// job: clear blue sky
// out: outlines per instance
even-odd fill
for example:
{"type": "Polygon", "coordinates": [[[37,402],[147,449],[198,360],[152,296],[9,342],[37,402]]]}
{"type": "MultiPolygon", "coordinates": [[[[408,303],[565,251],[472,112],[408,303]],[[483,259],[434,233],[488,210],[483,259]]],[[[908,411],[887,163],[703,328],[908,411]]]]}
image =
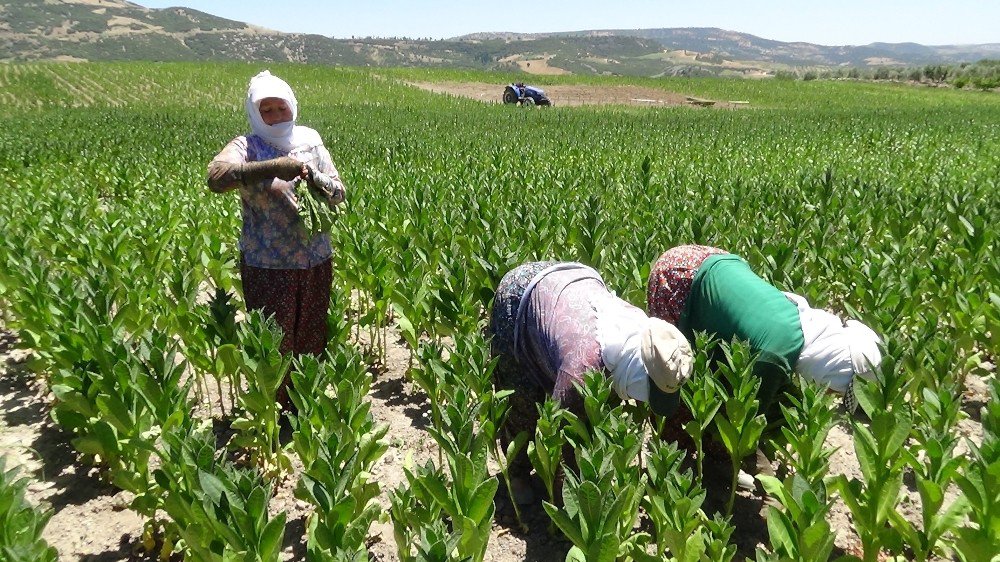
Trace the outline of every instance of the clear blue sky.
{"type": "Polygon", "coordinates": [[[567,1],[545,0],[516,1],[492,0],[359,0],[349,1],[257,0],[137,0],[139,4],[153,9],[181,5],[223,17],[287,32],[313,33],[339,38],[357,36],[446,38],[468,33],[492,31],[537,32],[621,28],[717,27],[782,41],[801,41],[826,45],[861,45],[873,42],[915,42],[929,45],[983,43],[1000,43],[1000,0],[849,0],[827,1],[797,0],[670,0],[589,0],[567,1]]]}

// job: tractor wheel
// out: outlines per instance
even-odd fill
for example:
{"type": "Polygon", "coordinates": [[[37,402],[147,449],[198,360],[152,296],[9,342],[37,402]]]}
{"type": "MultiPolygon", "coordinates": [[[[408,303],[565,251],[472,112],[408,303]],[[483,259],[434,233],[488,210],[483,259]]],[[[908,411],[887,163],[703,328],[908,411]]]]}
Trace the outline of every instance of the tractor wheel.
{"type": "Polygon", "coordinates": [[[552,103],[549,99],[545,98],[543,98],[537,102],[537,105],[547,107],[552,105],[552,103]]]}
{"type": "Polygon", "coordinates": [[[516,93],[512,87],[509,86],[505,88],[503,93],[502,98],[503,103],[508,104],[512,104],[517,103],[518,97],[516,93]]]}
{"type": "Polygon", "coordinates": [[[525,97],[522,101],[522,105],[529,107],[532,107],[536,105],[535,101],[533,98],[529,97],[525,97]]]}

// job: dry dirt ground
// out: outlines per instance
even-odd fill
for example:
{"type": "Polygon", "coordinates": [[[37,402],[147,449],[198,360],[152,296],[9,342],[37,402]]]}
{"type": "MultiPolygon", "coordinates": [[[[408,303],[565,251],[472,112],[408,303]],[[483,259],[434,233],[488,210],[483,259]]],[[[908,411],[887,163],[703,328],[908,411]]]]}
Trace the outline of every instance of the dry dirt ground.
{"type": "MultiPolygon", "coordinates": [[[[125,507],[130,499],[102,481],[95,470],[80,463],[69,442],[70,436],[55,426],[48,414],[51,397],[23,364],[28,352],[16,349],[16,336],[0,328],[0,456],[7,455],[9,464],[22,465],[32,482],[27,492],[30,502],[49,504],[55,512],[45,531],[45,538],[59,550],[62,560],[103,561],[145,560],[137,548],[143,522],[125,507]]],[[[390,333],[386,365],[373,370],[375,378],[370,398],[376,420],[390,424],[388,451],[373,470],[385,493],[406,481],[401,468],[408,457],[419,463],[436,454],[436,446],[426,431],[428,404],[425,397],[406,377],[408,350],[390,333]]],[[[550,537],[546,530],[548,519],[539,505],[523,510],[530,532],[522,533],[513,522],[512,511],[501,486],[496,500],[497,514],[486,560],[490,562],[562,561],[570,545],[563,539],[550,537]]],[[[765,498],[757,493],[740,493],[736,507],[734,542],[738,545],[740,556],[753,556],[754,547],[767,542],[765,498]]],[[[293,497],[295,474],[281,482],[270,507],[272,512],[288,511],[284,557],[287,561],[304,559],[303,531],[309,506],[293,497]]],[[[959,424],[960,434],[979,443],[983,435],[978,412],[986,397],[986,387],[979,378],[970,377],[964,399],[969,417],[959,424]]],[[[838,449],[831,460],[832,472],[860,475],[847,423],[834,427],[827,444],[838,449]]],[[[839,552],[859,553],[859,542],[846,509],[838,501],[830,516],[839,552]]],[[[369,559],[376,561],[397,561],[391,523],[387,520],[373,525],[369,559]]],[[[919,500],[910,481],[899,510],[916,521],[919,517],[919,500]]],[[[726,483],[705,481],[709,492],[705,507],[721,506],[727,497],[726,483]]]]}
{"type": "MultiPolygon", "coordinates": [[[[707,107],[730,109],[747,106],[747,103],[737,100],[709,100],[691,97],[661,89],[630,86],[549,85],[542,87],[555,107],[593,105],[617,105],[661,107],[672,106],[707,107]]],[[[468,98],[488,103],[500,103],[504,85],[492,83],[458,82],[411,82],[410,85],[435,93],[468,98]]]]}

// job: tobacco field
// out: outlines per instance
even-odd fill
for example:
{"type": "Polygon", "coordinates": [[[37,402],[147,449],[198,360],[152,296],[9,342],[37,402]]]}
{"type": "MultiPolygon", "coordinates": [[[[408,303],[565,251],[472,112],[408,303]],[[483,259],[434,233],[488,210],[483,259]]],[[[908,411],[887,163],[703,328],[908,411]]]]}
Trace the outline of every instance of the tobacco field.
{"type": "MultiPolygon", "coordinates": [[[[510,76],[475,73],[270,65],[297,92],[301,122],[320,131],[349,190],[348,203],[333,226],[334,280],[328,356],[292,360],[277,353],[281,335],[272,320],[244,311],[238,272],[239,197],[208,192],[205,165],[231,139],[248,129],[242,106],[247,82],[261,65],[125,63],[43,64],[0,64],[0,178],[0,302],[5,388],[27,384],[46,407],[41,423],[71,451],[79,479],[121,499],[117,509],[139,523],[123,537],[122,556],[57,553],[44,527],[57,513],[31,491],[53,474],[31,468],[32,445],[2,440],[18,422],[6,413],[0,424],[0,560],[182,560],[632,561],[1000,560],[1000,385],[994,372],[1000,335],[1000,98],[996,93],[865,83],[675,79],[630,81],[687,95],[750,102],[740,109],[588,107],[527,109],[433,94],[407,84],[434,80],[496,82],[498,95],[510,76]],[[752,358],[740,342],[705,342],[683,396],[696,418],[685,428],[698,440],[722,442],[733,462],[721,467],[703,466],[657,436],[657,421],[640,405],[606,400],[613,390],[598,376],[586,380],[586,421],[546,402],[537,431],[502,451],[496,439],[509,399],[491,385],[492,363],[483,330],[499,278],[521,262],[545,259],[577,260],[595,267],[618,294],[643,309],[649,266],[663,251],[684,243],[709,244],[744,256],[763,278],[828,310],[859,318],[885,337],[880,376],[859,391],[862,414],[847,415],[835,396],[801,383],[770,425],[753,397],[752,358]],[[540,482],[539,503],[516,511],[507,496],[507,465],[519,446],[527,449],[540,482]],[[759,476],[758,491],[735,493],[729,475],[760,446],[774,458],[775,474],[759,476]],[[291,369],[297,415],[285,421],[273,399],[279,380],[291,369]],[[578,465],[553,485],[565,442],[574,447],[578,465]],[[385,421],[386,403],[406,412],[406,433],[385,421]],[[714,372],[707,367],[713,346],[726,357],[714,372]]],[[[548,81],[613,89],[622,79],[558,77],[548,81]]]]}

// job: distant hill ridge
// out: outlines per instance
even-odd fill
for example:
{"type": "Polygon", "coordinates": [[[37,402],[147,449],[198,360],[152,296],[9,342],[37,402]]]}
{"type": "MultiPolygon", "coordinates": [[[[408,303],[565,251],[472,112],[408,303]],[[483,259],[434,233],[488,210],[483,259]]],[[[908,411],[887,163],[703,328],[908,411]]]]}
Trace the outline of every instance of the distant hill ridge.
{"type": "Polygon", "coordinates": [[[186,8],[151,9],[123,0],[0,0],[0,61],[52,60],[189,60],[286,61],[316,64],[363,66],[427,66],[525,71],[539,73],[613,74],[641,76],[688,74],[766,75],[787,68],[869,67],[886,65],[907,66],[967,62],[1000,57],[1000,44],[941,46],[877,43],[861,46],[826,46],[800,42],[782,42],[715,28],[682,28],[586,31],[550,33],[474,33],[446,40],[371,38],[338,39],[317,35],[278,32],[186,8]]]}

